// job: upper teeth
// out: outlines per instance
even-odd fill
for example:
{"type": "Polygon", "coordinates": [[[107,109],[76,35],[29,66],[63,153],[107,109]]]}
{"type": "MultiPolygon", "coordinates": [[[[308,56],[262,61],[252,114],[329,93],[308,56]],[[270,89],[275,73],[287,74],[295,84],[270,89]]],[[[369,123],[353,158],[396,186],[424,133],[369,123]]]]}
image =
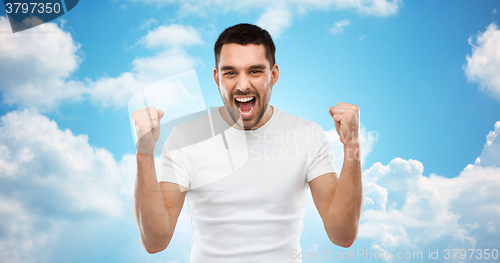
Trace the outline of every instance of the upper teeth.
{"type": "Polygon", "coordinates": [[[240,97],[239,98],[235,98],[237,101],[242,102],[247,102],[253,99],[255,97],[248,97],[244,98],[240,97]]]}

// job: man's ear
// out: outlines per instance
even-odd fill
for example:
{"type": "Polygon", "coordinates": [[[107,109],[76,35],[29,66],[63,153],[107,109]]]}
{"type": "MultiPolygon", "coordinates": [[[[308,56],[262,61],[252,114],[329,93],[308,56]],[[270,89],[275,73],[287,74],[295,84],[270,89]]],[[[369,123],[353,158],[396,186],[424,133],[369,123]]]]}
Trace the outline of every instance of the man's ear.
{"type": "Polygon", "coordinates": [[[277,63],[275,63],[272,69],[272,86],[276,85],[277,82],[279,78],[279,68],[277,63]]]}
{"type": "Polygon", "coordinates": [[[217,67],[214,67],[213,73],[214,79],[215,82],[218,87],[219,87],[219,81],[217,67]]]}

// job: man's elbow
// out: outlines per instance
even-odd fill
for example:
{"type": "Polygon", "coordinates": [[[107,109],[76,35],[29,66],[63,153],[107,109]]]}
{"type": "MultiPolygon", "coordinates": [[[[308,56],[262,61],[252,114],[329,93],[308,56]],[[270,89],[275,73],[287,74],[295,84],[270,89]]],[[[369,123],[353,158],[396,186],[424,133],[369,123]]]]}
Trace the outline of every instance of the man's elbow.
{"type": "Polygon", "coordinates": [[[355,236],[351,238],[347,238],[340,240],[331,240],[334,244],[344,248],[348,248],[352,246],[357,238],[356,236],[355,236]]]}
{"type": "Polygon", "coordinates": [[[148,245],[144,245],[144,246],[146,250],[149,254],[153,254],[158,253],[164,250],[168,247],[168,244],[164,245],[160,245],[162,246],[155,245],[157,246],[148,245]]]}
{"type": "Polygon", "coordinates": [[[349,232],[345,232],[341,234],[338,232],[334,232],[332,233],[337,233],[337,235],[329,235],[329,238],[332,243],[339,246],[344,248],[348,248],[352,246],[356,240],[358,232],[356,228],[349,232]]]}
{"type": "Polygon", "coordinates": [[[154,254],[160,252],[159,250],[155,250],[154,248],[146,247],[145,246],[146,251],[150,254],[154,254]]]}
{"type": "Polygon", "coordinates": [[[164,250],[165,249],[158,249],[146,247],[147,248],[145,248],[148,253],[151,254],[155,254],[160,252],[164,250]]]}
{"type": "Polygon", "coordinates": [[[170,242],[171,237],[166,237],[164,238],[159,240],[155,240],[155,242],[145,242],[144,238],[142,241],[143,246],[148,253],[151,254],[159,253],[167,248],[170,242]]]}

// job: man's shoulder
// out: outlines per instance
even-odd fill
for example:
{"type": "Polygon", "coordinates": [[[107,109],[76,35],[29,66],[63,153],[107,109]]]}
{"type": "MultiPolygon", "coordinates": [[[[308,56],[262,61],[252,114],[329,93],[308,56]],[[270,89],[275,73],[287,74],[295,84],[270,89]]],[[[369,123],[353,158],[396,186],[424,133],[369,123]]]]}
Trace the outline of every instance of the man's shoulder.
{"type": "Polygon", "coordinates": [[[291,126],[295,129],[306,129],[319,130],[323,131],[323,129],[314,121],[308,120],[303,118],[299,116],[296,116],[279,109],[278,108],[273,106],[277,115],[277,122],[281,125],[291,126]]]}
{"type": "Polygon", "coordinates": [[[167,131],[167,138],[166,145],[171,149],[176,149],[189,146],[195,144],[199,142],[204,141],[213,137],[213,132],[214,128],[211,122],[210,113],[208,112],[202,112],[189,116],[185,116],[182,120],[178,120],[178,123],[170,124],[173,126],[169,133],[167,131]]]}

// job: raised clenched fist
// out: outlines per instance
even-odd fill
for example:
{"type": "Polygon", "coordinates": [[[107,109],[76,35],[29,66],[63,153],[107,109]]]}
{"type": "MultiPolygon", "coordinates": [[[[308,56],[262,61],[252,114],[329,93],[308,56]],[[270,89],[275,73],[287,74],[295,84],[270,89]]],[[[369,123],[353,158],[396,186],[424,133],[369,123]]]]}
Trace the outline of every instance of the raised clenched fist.
{"type": "Polygon", "coordinates": [[[138,152],[149,154],[153,154],[155,144],[159,137],[160,133],[160,119],[164,116],[164,112],[160,110],[157,110],[154,106],[139,110],[133,113],[132,116],[135,131],[137,142],[137,148],[138,152]]]}
{"type": "Polygon", "coordinates": [[[343,146],[359,145],[358,134],[359,130],[360,116],[360,111],[358,106],[351,104],[340,102],[335,106],[330,107],[329,112],[333,118],[335,122],[335,127],[340,138],[340,141],[345,145],[343,146]]]}

